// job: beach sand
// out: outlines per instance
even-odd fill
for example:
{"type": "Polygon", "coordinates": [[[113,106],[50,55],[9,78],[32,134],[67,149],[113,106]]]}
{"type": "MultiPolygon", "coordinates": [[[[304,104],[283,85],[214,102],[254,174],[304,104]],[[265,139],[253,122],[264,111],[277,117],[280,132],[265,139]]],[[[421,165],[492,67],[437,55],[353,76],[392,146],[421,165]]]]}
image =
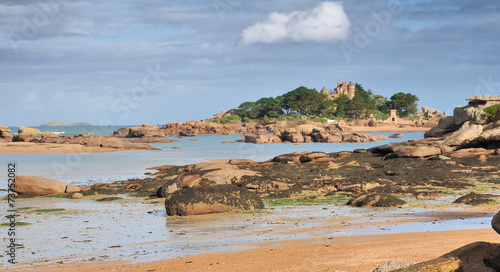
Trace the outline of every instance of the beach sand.
{"type": "Polygon", "coordinates": [[[2,142],[0,145],[0,154],[11,153],[87,153],[104,152],[121,151],[113,148],[105,148],[94,146],[85,146],[77,144],[64,144],[42,143],[20,142],[2,142]]]}
{"type": "Polygon", "coordinates": [[[425,127],[403,126],[399,127],[397,126],[391,125],[388,125],[384,126],[378,126],[374,127],[364,126],[348,126],[349,129],[353,132],[405,132],[425,132],[431,129],[431,127],[425,127]]]}
{"type": "MultiPolygon", "coordinates": [[[[379,265],[391,260],[408,260],[419,262],[435,258],[464,245],[478,241],[500,242],[500,236],[490,228],[482,229],[407,233],[353,236],[282,241],[253,244],[259,248],[232,252],[225,252],[211,253],[177,258],[151,263],[127,264],[123,262],[92,262],[33,267],[26,271],[168,271],[306,271],[371,271],[379,265]]],[[[4,271],[15,271],[11,269],[4,271]]]]}

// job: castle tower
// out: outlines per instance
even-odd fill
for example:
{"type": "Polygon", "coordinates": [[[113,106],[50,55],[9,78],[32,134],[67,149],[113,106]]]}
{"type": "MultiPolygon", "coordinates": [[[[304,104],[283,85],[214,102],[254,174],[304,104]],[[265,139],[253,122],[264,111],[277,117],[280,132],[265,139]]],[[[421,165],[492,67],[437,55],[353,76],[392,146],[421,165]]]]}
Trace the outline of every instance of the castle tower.
{"type": "Polygon", "coordinates": [[[348,91],[348,96],[349,94],[350,99],[354,99],[353,98],[355,94],[355,84],[351,81],[350,81],[347,87],[348,91]]]}
{"type": "Polygon", "coordinates": [[[322,90],[321,88],[321,93],[323,94],[327,94],[328,96],[329,92],[327,88],[326,87],[326,86],[323,86],[322,90]]]}

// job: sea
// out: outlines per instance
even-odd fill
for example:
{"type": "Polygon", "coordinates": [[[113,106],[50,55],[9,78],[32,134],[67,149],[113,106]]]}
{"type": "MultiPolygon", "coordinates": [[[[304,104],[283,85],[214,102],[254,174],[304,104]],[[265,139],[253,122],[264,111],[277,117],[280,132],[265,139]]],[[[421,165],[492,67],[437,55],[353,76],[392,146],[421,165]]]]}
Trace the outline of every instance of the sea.
{"type": "MultiPolygon", "coordinates": [[[[373,143],[303,143],[299,145],[288,143],[271,144],[227,143],[243,138],[240,134],[224,135],[199,135],[195,137],[180,138],[176,136],[169,138],[180,142],[151,144],[161,150],[105,152],[101,153],[73,153],[65,154],[53,153],[31,154],[0,154],[0,161],[4,166],[11,162],[16,162],[17,175],[27,175],[36,176],[59,180],[66,183],[80,186],[93,184],[97,182],[106,183],[133,178],[145,178],[147,173],[155,171],[146,168],[165,165],[186,165],[216,159],[251,159],[257,161],[266,161],[278,155],[295,152],[309,151],[334,152],[363,149],[386,144],[390,142],[398,142],[423,138],[423,132],[403,132],[404,138],[390,138],[386,140],[373,143]],[[181,149],[172,149],[174,146],[181,149]]],[[[77,127],[34,127],[43,132],[47,131],[54,132],[64,135],[75,135],[83,133],[93,133],[101,135],[109,135],[120,128],[134,126],[128,125],[126,126],[109,126],[101,127],[97,126],[77,127]]],[[[389,136],[395,132],[379,132],[372,134],[389,136]]],[[[10,127],[12,133],[17,132],[17,127],[10,127]]],[[[5,186],[0,185],[0,189],[6,189],[5,186]]]]}

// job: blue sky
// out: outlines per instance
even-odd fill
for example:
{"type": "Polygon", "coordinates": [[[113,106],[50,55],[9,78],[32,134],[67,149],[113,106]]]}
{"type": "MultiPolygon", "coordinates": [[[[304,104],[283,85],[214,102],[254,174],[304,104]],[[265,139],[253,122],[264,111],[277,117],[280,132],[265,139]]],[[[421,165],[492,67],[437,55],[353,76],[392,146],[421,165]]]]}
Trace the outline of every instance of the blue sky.
{"type": "Polygon", "coordinates": [[[477,94],[500,95],[500,5],[497,1],[433,0],[409,1],[371,1],[351,0],[347,1],[241,0],[112,1],[102,0],[5,0],[0,2],[0,88],[3,113],[0,117],[0,125],[39,125],[54,119],[66,122],[87,121],[95,125],[160,124],[208,118],[219,111],[237,107],[241,102],[283,94],[300,86],[321,89],[323,85],[333,89],[338,81],[354,81],[377,93],[388,97],[397,92],[411,92],[420,98],[419,105],[452,112],[453,107],[466,104],[465,98],[477,94]]]}

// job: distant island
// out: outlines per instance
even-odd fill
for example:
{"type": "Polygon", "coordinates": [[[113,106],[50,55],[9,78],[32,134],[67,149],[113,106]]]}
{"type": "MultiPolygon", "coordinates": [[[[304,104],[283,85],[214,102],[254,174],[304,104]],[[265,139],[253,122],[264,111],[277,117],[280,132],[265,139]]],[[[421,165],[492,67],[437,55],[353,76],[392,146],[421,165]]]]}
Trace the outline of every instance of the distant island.
{"type": "Polygon", "coordinates": [[[65,123],[57,120],[53,120],[49,122],[41,125],[42,127],[45,126],[91,126],[93,125],[87,122],[75,122],[65,123]]]}

